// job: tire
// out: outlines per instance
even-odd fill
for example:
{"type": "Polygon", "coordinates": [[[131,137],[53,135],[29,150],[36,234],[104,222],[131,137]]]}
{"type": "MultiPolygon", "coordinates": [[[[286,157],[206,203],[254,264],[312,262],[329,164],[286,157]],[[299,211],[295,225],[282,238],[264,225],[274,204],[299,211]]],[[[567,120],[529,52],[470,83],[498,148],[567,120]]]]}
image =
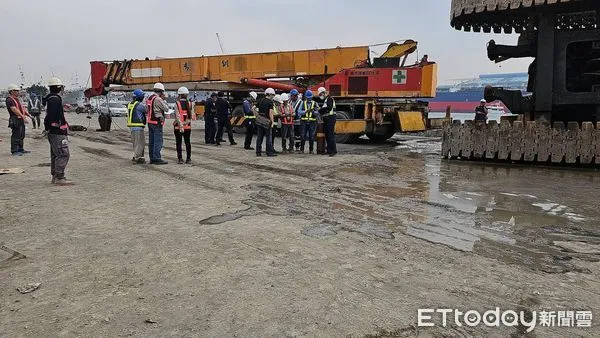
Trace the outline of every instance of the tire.
{"type": "MultiPolygon", "coordinates": [[[[361,135],[362,134],[337,134],[335,135],[336,139],[336,143],[345,144],[349,144],[354,143],[358,140],[361,135]]],[[[336,119],[339,120],[347,120],[351,119],[350,115],[348,112],[342,111],[336,111],[336,119]]]]}
{"type": "Polygon", "coordinates": [[[392,137],[395,133],[394,129],[390,131],[388,131],[384,134],[376,134],[368,133],[366,134],[369,139],[372,143],[382,143],[386,141],[392,137]]]}

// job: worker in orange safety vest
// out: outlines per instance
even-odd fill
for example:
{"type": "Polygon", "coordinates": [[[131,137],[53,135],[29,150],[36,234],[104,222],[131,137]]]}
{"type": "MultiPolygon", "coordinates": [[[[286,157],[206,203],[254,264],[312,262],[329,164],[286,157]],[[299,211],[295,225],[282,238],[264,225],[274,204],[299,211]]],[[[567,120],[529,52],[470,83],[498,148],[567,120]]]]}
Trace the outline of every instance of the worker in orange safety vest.
{"type": "Polygon", "coordinates": [[[180,87],[178,90],[178,100],[176,103],[176,119],[173,124],[174,126],[174,132],[176,140],[176,148],[178,159],[178,164],[183,164],[182,149],[182,138],[185,143],[186,149],[186,164],[191,164],[191,143],[190,139],[192,126],[191,125],[191,121],[196,119],[196,117],[192,104],[188,99],[189,91],[186,87],[180,87]]]}

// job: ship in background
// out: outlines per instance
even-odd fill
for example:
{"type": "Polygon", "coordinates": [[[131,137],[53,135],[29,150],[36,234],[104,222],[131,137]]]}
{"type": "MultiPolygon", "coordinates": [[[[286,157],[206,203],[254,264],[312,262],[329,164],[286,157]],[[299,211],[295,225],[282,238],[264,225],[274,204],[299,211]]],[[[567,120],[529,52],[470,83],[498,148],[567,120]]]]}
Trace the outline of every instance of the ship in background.
{"type": "MultiPolygon", "coordinates": [[[[525,95],[527,89],[528,73],[506,73],[502,74],[484,74],[475,79],[463,80],[450,85],[439,85],[436,92],[436,98],[429,100],[429,111],[435,113],[445,112],[449,105],[452,113],[474,113],[475,107],[479,105],[484,93],[484,88],[488,85],[503,87],[506,89],[516,89],[521,90],[525,95]]],[[[511,113],[500,101],[492,103],[488,103],[488,107],[500,107],[507,113],[511,113]]]]}

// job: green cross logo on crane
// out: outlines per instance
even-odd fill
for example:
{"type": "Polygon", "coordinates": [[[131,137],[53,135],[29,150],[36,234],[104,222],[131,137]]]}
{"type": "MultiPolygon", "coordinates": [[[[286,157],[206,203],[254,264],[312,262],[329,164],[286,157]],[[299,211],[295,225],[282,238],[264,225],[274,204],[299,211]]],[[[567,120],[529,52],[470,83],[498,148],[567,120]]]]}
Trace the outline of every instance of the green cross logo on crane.
{"type": "Polygon", "coordinates": [[[392,76],[392,83],[395,84],[406,84],[407,78],[407,71],[405,70],[394,70],[392,76]]]}

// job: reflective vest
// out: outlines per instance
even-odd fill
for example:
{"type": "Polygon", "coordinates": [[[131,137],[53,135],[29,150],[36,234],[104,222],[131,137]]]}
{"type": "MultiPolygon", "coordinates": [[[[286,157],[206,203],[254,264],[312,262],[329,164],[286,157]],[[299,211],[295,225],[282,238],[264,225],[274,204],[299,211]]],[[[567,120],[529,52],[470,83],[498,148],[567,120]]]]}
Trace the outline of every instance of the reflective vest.
{"type": "Polygon", "coordinates": [[[154,113],[154,102],[158,97],[155,93],[148,98],[147,103],[147,123],[149,124],[158,125],[159,121],[155,118],[154,113]]]}
{"type": "Polygon", "coordinates": [[[293,107],[294,114],[295,113],[299,112],[298,111],[298,109],[303,102],[303,101],[299,99],[295,102],[290,101],[290,103],[293,107]]]}
{"type": "Polygon", "coordinates": [[[300,120],[305,121],[313,122],[317,120],[315,116],[314,115],[315,101],[311,101],[311,105],[309,109],[307,102],[308,101],[304,101],[304,109],[305,113],[300,120]]]}
{"type": "Polygon", "coordinates": [[[145,125],[144,121],[137,116],[135,112],[136,107],[141,103],[138,101],[134,101],[130,103],[127,105],[128,113],[127,127],[144,127],[145,125]]]}
{"type": "MultiPolygon", "coordinates": [[[[12,97],[12,96],[8,97],[14,102],[17,108],[21,114],[24,114],[24,111],[22,106],[19,100],[12,97]]],[[[17,118],[22,119],[22,117],[21,116],[17,116],[17,118]]]]}
{"type": "Polygon", "coordinates": [[[278,103],[274,104],[273,105],[273,109],[274,113],[273,114],[276,120],[279,115],[278,109],[279,105],[278,103]]]}
{"type": "MultiPolygon", "coordinates": [[[[191,130],[191,122],[192,118],[190,113],[189,112],[190,104],[189,106],[189,101],[185,99],[181,100],[177,100],[176,104],[179,112],[180,118],[181,123],[182,121],[183,129],[186,130],[191,130]]],[[[176,120],[174,123],[175,130],[179,130],[179,125],[176,120]]]]}
{"type": "Polygon", "coordinates": [[[244,100],[244,104],[247,103],[250,107],[250,111],[245,113],[244,115],[246,119],[256,119],[256,115],[255,117],[252,107],[253,109],[253,106],[250,101],[246,100],[244,100]]]}
{"type": "MultiPolygon", "coordinates": [[[[336,104],[334,99],[332,98],[331,98],[333,103],[332,107],[327,107],[332,109],[326,114],[324,115],[328,116],[335,115],[336,104]]],[[[328,97],[324,100],[328,100],[326,99],[330,97],[328,97]]]]}
{"type": "Polygon", "coordinates": [[[292,110],[292,105],[288,103],[284,103],[282,106],[282,116],[281,121],[282,119],[282,124],[291,125],[289,124],[294,124],[294,113],[292,110]],[[290,116],[285,116],[288,115],[290,116]]]}
{"type": "Polygon", "coordinates": [[[34,102],[30,97],[29,102],[29,103],[31,107],[31,112],[34,113],[39,113],[40,111],[39,99],[36,97],[34,102]]]}

